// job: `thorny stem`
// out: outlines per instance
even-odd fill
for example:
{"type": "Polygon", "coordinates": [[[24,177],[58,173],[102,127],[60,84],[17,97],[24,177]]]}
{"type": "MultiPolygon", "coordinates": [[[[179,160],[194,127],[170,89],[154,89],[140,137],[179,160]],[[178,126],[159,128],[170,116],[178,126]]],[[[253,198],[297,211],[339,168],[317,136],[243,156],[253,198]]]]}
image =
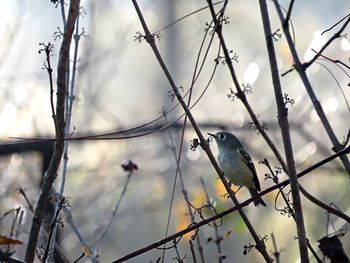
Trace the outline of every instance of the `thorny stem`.
{"type": "MultiPolygon", "coordinates": [[[[156,57],[158,62],[167,78],[176,97],[180,103],[188,117],[201,143],[202,148],[206,153],[216,171],[235,205],[238,207],[239,203],[234,194],[229,184],[225,178],[215,158],[210,149],[208,141],[204,137],[199,128],[190,110],[187,105],[184,101],[174,81],[163,60],[155,43],[154,36],[150,32],[146,23],[144,19],[141,11],[136,0],[132,0],[134,6],[143,28],[145,33],[145,38],[151,47],[156,57]]],[[[251,224],[249,220],[242,210],[240,208],[239,212],[242,218],[253,237],[257,245],[256,246],[257,250],[262,254],[266,262],[272,262],[267,252],[265,245],[260,238],[251,224]]],[[[217,19],[211,1],[208,1],[215,25],[218,25],[217,19]]]]}

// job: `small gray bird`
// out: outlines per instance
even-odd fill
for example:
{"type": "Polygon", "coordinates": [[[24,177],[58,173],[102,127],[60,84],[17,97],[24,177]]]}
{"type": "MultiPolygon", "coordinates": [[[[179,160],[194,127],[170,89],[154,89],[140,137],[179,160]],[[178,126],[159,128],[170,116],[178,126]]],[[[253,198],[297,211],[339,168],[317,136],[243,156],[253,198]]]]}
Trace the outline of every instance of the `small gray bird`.
{"type": "MultiPolygon", "coordinates": [[[[252,160],[250,156],[243,147],[240,141],[232,134],[228,132],[219,132],[215,134],[208,133],[208,135],[212,136],[215,140],[217,144],[219,153],[218,154],[218,161],[221,168],[224,173],[224,176],[232,183],[240,187],[244,186],[247,187],[252,197],[256,196],[261,190],[255,167],[252,160]]],[[[260,198],[259,198],[254,201],[254,205],[257,206],[261,205],[266,206],[265,202],[260,198]]]]}

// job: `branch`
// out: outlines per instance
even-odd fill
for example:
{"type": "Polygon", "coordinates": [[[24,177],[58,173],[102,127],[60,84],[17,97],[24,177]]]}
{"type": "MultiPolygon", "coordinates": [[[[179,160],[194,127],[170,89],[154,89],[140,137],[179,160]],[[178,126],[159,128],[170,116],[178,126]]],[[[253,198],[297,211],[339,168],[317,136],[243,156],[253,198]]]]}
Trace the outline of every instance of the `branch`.
{"type": "Polygon", "coordinates": [[[295,0],[291,0],[290,3],[287,13],[284,23],[288,25],[291,15],[294,3],[295,3],[295,0]]]}
{"type": "Polygon", "coordinates": [[[269,58],[273,83],[278,112],[278,119],[281,130],[286,159],[287,161],[288,175],[290,179],[293,201],[295,219],[297,230],[300,258],[301,262],[309,263],[307,240],[305,227],[301,200],[299,190],[298,181],[296,176],[297,172],[296,171],[291,138],[290,134],[288,116],[288,110],[284,99],[280,81],[276,55],[273,43],[270,21],[267,7],[266,0],[259,0],[260,8],[266,40],[267,49],[269,58]]]}
{"type": "Polygon", "coordinates": [[[79,0],[71,0],[68,17],[67,24],[65,28],[58,61],[57,74],[57,91],[56,114],[57,125],[59,130],[56,133],[56,140],[53,155],[45,177],[44,178],[40,194],[35,211],[29,236],[25,257],[25,261],[28,263],[32,263],[34,259],[36,245],[38,240],[38,236],[43,219],[46,213],[46,209],[50,190],[55,179],[59,167],[63,152],[64,140],[63,141],[65,124],[64,118],[65,108],[66,82],[66,78],[67,60],[75,23],[79,10],[79,0]]]}

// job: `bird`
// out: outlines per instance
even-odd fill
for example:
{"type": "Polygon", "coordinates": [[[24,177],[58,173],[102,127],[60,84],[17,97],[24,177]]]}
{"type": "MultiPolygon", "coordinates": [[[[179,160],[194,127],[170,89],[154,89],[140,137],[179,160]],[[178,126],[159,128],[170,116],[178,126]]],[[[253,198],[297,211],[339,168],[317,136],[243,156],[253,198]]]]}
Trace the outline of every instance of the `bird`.
{"type": "MultiPolygon", "coordinates": [[[[214,134],[210,133],[207,134],[215,139],[218,147],[218,161],[219,165],[223,172],[225,177],[232,183],[240,188],[244,186],[248,189],[252,197],[255,197],[261,189],[256,170],[253,162],[250,156],[244,148],[241,143],[232,133],[226,132],[218,132],[214,134]]],[[[257,206],[261,205],[266,207],[266,203],[260,197],[254,200],[254,205],[257,206]]]]}

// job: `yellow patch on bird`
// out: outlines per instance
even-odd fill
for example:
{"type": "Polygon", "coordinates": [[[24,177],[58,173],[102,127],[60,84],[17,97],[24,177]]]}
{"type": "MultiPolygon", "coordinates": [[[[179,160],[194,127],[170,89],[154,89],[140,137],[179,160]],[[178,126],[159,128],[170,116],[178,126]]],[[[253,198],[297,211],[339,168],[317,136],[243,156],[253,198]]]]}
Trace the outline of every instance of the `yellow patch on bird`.
{"type": "MultiPolygon", "coordinates": [[[[219,200],[222,200],[223,197],[227,197],[228,196],[227,193],[226,189],[224,185],[220,179],[216,179],[214,184],[217,196],[218,196],[219,200]]],[[[239,189],[239,187],[232,184],[231,185],[231,189],[235,192],[239,189]]],[[[238,191],[236,195],[236,196],[240,196],[242,192],[240,191],[238,191]]],[[[224,198],[226,199],[228,198],[224,198]]]]}

